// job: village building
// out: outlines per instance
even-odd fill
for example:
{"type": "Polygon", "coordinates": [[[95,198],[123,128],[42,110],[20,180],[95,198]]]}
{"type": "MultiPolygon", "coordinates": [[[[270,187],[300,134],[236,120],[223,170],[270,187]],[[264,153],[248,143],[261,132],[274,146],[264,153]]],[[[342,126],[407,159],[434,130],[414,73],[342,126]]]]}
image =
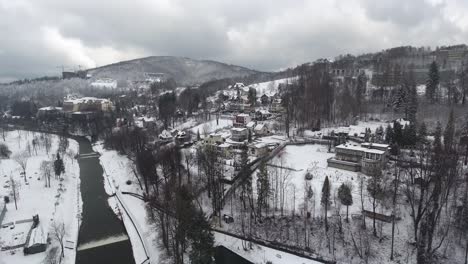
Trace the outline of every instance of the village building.
{"type": "Polygon", "coordinates": [[[169,131],[165,130],[163,130],[159,135],[159,139],[164,142],[171,141],[172,141],[173,137],[173,136],[169,131]]]}
{"type": "Polygon", "coordinates": [[[104,112],[108,112],[112,111],[114,107],[111,101],[107,99],[98,98],[90,97],[82,97],[84,98],[64,100],[62,108],[64,112],[97,112],[101,111],[104,112]]]}
{"type": "Polygon", "coordinates": [[[267,110],[260,109],[262,110],[257,110],[255,113],[255,119],[259,121],[267,120],[267,119],[271,117],[273,115],[267,110]]]}
{"type": "Polygon", "coordinates": [[[282,100],[279,98],[277,98],[273,100],[270,107],[270,111],[273,112],[282,112],[284,108],[283,108],[282,104],[282,100]]]}
{"type": "Polygon", "coordinates": [[[267,125],[264,123],[260,123],[255,126],[254,131],[255,135],[260,136],[264,136],[269,134],[269,130],[267,125]]]}
{"type": "Polygon", "coordinates": [[[360,171],[368,175],[375,175],[380,172],[386,165],[388,153],[388,145],[382,144],[367,144],[363,146],[348,144],[343,144],[335,147],[336,157],[329,158],[327,161],[330,167],[352,171],[360,171]]]}
{"type": "Polygon", "coordinates": [[[60,107],[48,106],[50,107],[45,107],[39,108],[37,114],[37,118],[42,119],[57,118],[62,112],[62,108],[60,107]]]}
{"type": "Polygon", "coordinates": [[[236,127],[245,127],[250,121],[251,123],[251,117],[247,114],[239,114],[234,118],[233,122],[233,126],[236,127]]]}
{"type": "Polygon", "coordinates": [[[231,140],[239,142],[242,142],[248,139],[248,132],[247,128],[245,128],[235,127],[231,129],[231,140]]]}
{"type": "Polygon", "coordinates": [[[267,144],[263,143],[259,142],[261,143],[254,143],[249,145],[248,147],[249,155],[251,155],[257,157],[262,157],[268,154],[269,152],[269,147],[267,144]]]}
{"type": "Polygon", "coordinates": [[[260,97],[260,100],[261,104],[265,106],[269,104],[270,102],[270,97],[268,95],[264,94],[260,97]]]}

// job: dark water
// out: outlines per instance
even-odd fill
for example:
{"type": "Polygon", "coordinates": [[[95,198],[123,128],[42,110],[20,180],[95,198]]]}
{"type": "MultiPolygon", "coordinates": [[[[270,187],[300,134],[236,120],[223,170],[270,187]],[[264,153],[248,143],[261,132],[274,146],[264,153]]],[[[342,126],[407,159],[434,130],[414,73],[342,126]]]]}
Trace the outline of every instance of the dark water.
{"type": "Polygon", "coordinates": [[[228,249],[223,246],[218,246],[217,248],[216,246],[215,256],[215,260],[216,264],[253,264],[253,263],[247,260],[228,249]]]}
{"type": "MultiPolygon", "coordinates": [[[[123,223],[116,216],[108,204],[108,196],[104,188],[104,183],[103,170],[99,162],[99,157],[85,158],[79,159],[81,186],[80,186],[83,203],[82,222],[80,228],[78,245],[93,241],[98,241],[102,239],[114,236],[119,236],[126,233],[123,223]]],[[[76,261],[77,264],[110,263],[115,264],[131,264],[135,263],[131,246],[130,240],[120,242],[111,244],[104,246],[83,250],[77,252],[76,261]]],[[[85,139],[78,139],[80,154],[93,153],[92,147],[89,141],[85,139]]]]}

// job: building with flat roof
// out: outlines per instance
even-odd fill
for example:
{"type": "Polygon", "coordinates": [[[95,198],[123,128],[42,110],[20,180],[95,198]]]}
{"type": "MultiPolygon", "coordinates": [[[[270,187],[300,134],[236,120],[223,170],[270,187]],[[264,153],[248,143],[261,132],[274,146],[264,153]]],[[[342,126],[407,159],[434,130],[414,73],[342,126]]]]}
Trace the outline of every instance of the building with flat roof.
{"type": "Polygon", "coordinates": [[[360,171],[368,175],[375,175],[379,174],[386,164],[388,159],[389,146],[385,144],[368,143],[364,143],[361,145],[356,145],[347,143],[335,147],[336,156],[327,160],[328,166],[353,171],[360,171]]]}

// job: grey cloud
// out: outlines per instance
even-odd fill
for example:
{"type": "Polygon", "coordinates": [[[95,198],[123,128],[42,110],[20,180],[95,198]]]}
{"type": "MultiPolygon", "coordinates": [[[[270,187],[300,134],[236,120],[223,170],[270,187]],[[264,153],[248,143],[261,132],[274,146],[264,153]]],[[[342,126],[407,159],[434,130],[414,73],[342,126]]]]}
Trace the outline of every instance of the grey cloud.
{"type": "Polygon", "coordinates": [[[324,57],[331,57],[343,53],[358,53],[376,51],[396,45],[436,45],[456,43],[467,39],[468,33],[463,20],[453,21],[445,12],[467,6],[458,0],[446,0],[439,4],[432,4],[427,0],[397,1],[343,0],[320,1],[304,0],[281,1],[261,0],[205,0],[195,1],[173,0],[104,0],[100,1],[20,0],[14,1],[0,0],[0,30],[2,34],[0,45],[0,79],[19,78],[56,74],[60,71],[54,67],[61,65],[101,65],[119,60],[151,55],[167,55],[184,56],[200,59],[212,59],[263,70],[275,70],[324,57]]]}

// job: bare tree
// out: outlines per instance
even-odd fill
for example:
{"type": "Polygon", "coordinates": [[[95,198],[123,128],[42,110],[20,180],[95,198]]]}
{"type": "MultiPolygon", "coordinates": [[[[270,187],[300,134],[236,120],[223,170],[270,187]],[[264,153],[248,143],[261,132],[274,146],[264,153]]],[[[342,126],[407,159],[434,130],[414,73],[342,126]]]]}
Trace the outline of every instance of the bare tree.
{"type": "Polygon", "coordinates": [[[57,264],[60,262],[57,260],[58,250],[59,250],[58,247],[53,247],[48,251],[46,256],[42,262],[42,263],[47,264],[57,264]]]}
{"type": "Polygon", "coordinates": [[[53,239],[54,239],[59,243],[61,248],[60,259],[59,263],[61,263],[62,260],[64,256],[64,246],[66,231],[65,225],[63,222],[57,223],[59,222],[53,222],[52,227],[52,233],[53,239]]]}
{"type": "Polygon", "coordinates": [[[17,201],[19,198],[19,194],[20,182],[16,180],[10,175],[11,194],[12,195],[14,199],[16,211],[18,209],[17,206],[17,201]]]}
{"type": "Polygon", "coordinates": [[[14,159],[20,166],[23,171],[24,181],[27,182],[26,174],[26,170],[28,162],[29,157],[30,157],[26,151],[24,151],[17,154],[13,157],[13,161],[14,159]]]}
{"type": "Polygon", "coordinates": [[[45,187],[50,187],[50,180],[52,172],[52,162],[48,161],[42,161],[41,166],[40,164],[40,169],[42,172],[45,182],[45,187]]]}

